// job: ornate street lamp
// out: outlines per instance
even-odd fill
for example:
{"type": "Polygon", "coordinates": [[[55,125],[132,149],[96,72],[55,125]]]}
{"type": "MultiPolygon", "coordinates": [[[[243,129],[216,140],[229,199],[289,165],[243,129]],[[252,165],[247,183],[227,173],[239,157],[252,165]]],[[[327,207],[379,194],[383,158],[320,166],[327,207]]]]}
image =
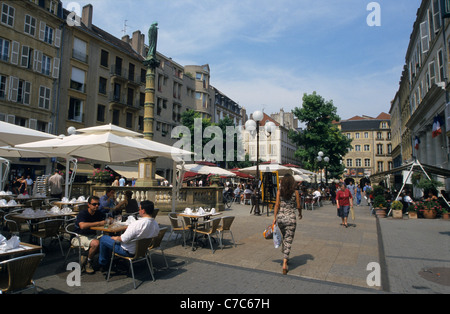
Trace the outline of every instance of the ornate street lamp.
{"type": "MultiPolygon", "coordinates": [[[[323,160],[325,163],[325,169],[326,185],[328,185],[328,181],[327,170],[328,165],[330,161],[330,158],[326,156],[327,157],[323,157],[324,155],[325,154],[321,151],[319,151],[317,159],[320,164],[323,160]]],[[[321,182],[322,180],[322,171],[321,173],[321,182]]]]}
{"type": "MultiPolygon", "coordinates": [[[[256,132],[257,140],[256,146],[257,150],[256,163],[256,174],[258,185],[257,184],[256,194],[255,215],[260,216],[259,203],[261,187],[260,175],[259,166],[259,136],[260,122],[263,120],[264,116],[263,112],[259,111],[255,111],[252,116],[252,119],[249,119],[245,124],[245,129],[251,133],[256,132]]],[[[276,125],[270,121],[265,124],[265,132],[270,136],[276,127],[276,125]]]]}

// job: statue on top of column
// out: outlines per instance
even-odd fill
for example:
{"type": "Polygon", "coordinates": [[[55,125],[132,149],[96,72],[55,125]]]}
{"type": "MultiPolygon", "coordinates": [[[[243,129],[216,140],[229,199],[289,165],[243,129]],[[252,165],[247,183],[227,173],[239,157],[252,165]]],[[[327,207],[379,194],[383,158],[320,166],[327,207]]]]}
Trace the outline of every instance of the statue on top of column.
{"type": "Polygon", "coordinates": [[[151,26],[148,33],[149,39],[149,49],[147,57],[143,64],[147,66],[148,67],[154,67],[152,68],[158,67],[160,63],[157,59],[156,56],[157,48],[158,28],[158,23],[156,22],[151,25],[151,26]]]}

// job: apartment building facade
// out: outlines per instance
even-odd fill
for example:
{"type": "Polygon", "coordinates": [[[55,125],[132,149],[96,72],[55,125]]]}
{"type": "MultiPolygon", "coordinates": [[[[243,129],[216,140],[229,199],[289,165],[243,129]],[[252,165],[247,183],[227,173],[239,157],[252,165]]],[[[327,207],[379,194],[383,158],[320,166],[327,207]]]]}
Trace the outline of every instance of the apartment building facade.
{"type": "Polygon", "coordinates": [[[259,159],[265,162],[284,164],[298,164],[298,161],[295,157],[295,152],[297,148],[296,144],[291,141],[288,136],[289,132],[294,129],[281,124],[270,116],[264,113],[263,119],[260,123],[259,135],[260,139],[258,144],[256,133],[252,133],[244,129],[243,132],[244,150],[247,155],[248,153],[251,161],[257,161],[257,145],[259,144],[259,159]],[[265,126],[268,121],[275,123],[276,127],[274,133],[268,134],[265,130],[265,126]]]}
{"type": "Polygon", "coordinates": [[[339,121],[338,126],[341,131],[347,138],[352,139],[352,147],[342,159],[346,168],[344,175],[345,178],[353,178],[357,184],[363,178],[372,176],[377,173],[389,170],[393,168],[392,153],[391,132],[390,115],[382,112],[378,117],[374,118],[366,116],[357,116],[347,120],[339,121]]]}
{"type": "MultiPolygon", "coordinates": [[[[0,120],[49,133],[55,133],[56,127],[56,118],[55,113],[58,103],[58,84],[60,77],[60,72],[62,53],[62,36],[63,14],[61,2],[56,0],[24,0],[22,1],[0,1],[1,16],[0,21],[0,120]]],[[[49,164],[47,160],[33,159],[16,159],[11,170],[11,175],[27,174],[36,175],[42,175],[48,171],[49,164]]]]}
{"type": "MultiPolygon", "coordinates": [[[[119,39],[93,24],[94,9],[92,5],[83,6],[80,23],[66,23],[71,12],[63,9],[61,1],[57,0],[0,1],[1,12],[0,35],[0,120],[55,134],[66,134],[68,127],[82,128],[111,123],[138,132],[143,132],[146,69],[143,63],[148,52],[144,34],[138,31],[119,39]]],[[[190,109],[201,112],[204,118],[215,118],[213,106],[217,103],[215,90],[210,84],[210,70],[208,65],[185,67],[158,52],[159,66],[156,71],[154,140],[169,145],[177,141],[170,136],[173,128],[181,123],[181,113],[190,109]]],[[[171,179],[172,162],[158,157],[156,164],[156,174],[171,179]]],[[[48,165],[47,161],[33,160],[28,165],[37,167],[42,163],[48,165]]],[[[237,112],[233,110],[235,121],[242,121],[237,112]]],[[[40,175],[50,170],[39,167],[40,175]]]]}
{"type": "MultiPolygon", "coordinates": [[[[400,165],[399,161],[410,161],[416,158],[422,163],[445,169],[450,169],[450,119],[449,98],[450,86],[448,85],[449,69],[448,65],[450,37],[447,2],[436,0],[423,0],[417,12],[417,17],[413,27],[408,48],[405,59],[405,70],[402,75],[397,95],[398,101],[393,103],[391,110],[397,110],[394,106],[399,106],[401,113],[400,117],[394,116],[393,119],[401,119],[400,123],[396,122],[392,123],[400,126],[401,142],[393,149],[397,152],[401,152],[401,156],[396,158],[396,165],[400,165]],[[435,121],[439,121],[440,133],[434,132],[437,125],[435,121]]],[[[447,179],[447,190],[450,185],[450,179],[447,179]]]]}

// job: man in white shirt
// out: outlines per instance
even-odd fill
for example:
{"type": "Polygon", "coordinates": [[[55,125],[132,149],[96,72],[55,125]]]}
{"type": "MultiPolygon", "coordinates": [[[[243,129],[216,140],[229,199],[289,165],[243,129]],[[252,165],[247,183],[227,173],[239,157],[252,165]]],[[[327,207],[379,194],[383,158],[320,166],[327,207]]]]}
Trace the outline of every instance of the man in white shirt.
{"type": "Polygon", "coordinates": [[[152,238],[157,236],[159,232],[159,226],[154,217],[154,204],[150,201],[142,201],[139,210],[139,214],[140,218],[129,225],[126,231],[120,236],[116,236],[112,237],[105,235],[100,238],[99,261],[100,266],[104,268],[108,265],[111,257],[113,246],[115,252],[121,255],[131,257],[135,255],[136,251],[136,241],[142,239],[152,238]]]}
{"type": "Polygon", "coordinates": [[[53,198],[57,198],[61,199],[63,191],[62,187],[64,183],[64,178],[59,174],[58,170],[55,170],[55,172],[53,176],[52,176],[48,179],[48,183],[50,191],[50,196],[53,198]]]}
{"type": "Polygon", "coordinates": [[[321,193],[317,188],[313,193],[313,197],[314,203],[317,203],[318,202],[320,197],[321,197],[321,193]]]}

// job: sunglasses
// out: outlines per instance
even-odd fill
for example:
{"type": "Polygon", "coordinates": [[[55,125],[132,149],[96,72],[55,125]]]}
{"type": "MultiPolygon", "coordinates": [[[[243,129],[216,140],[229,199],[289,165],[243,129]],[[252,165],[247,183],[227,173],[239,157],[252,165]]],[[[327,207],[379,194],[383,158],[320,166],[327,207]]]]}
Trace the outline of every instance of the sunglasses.
{"type": "Polygon", "coordinates": [[[90,205],[95,206],[99,206],[99,203],[90,203],[90,205]]]}

